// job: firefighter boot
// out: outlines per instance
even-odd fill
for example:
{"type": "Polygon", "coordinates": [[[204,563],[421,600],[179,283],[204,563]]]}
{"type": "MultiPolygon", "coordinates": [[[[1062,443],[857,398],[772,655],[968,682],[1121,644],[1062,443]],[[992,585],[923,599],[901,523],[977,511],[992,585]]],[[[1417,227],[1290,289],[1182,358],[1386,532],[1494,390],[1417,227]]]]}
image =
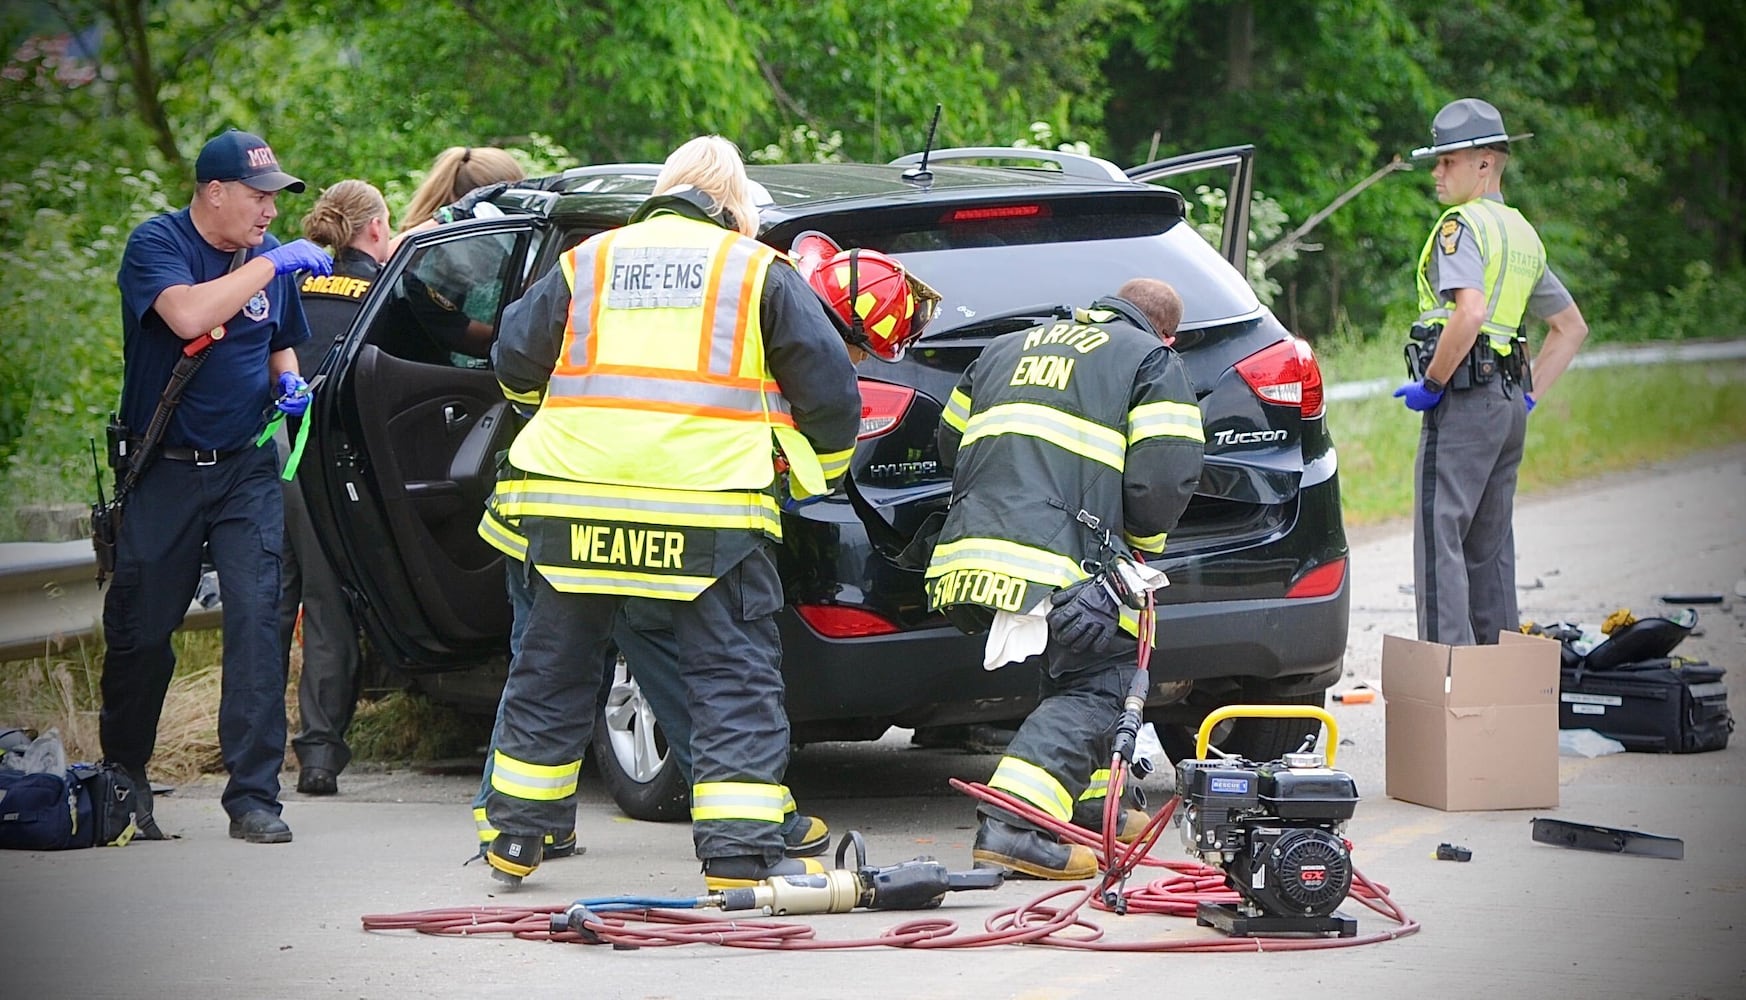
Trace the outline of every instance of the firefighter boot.
{"type": "Polygon", "coordinates": [[[524,878],[537,868],[542,858],[542,837],[514,835],[499,833],[485,854],[493,877],[511,887],[518,887],[524,878]]]}
{"type": "Polygon", "coordinates": [[[750,887],[763,880],[775,876],[813,874],[821,874],[826,870],[823,862],[810,858],[785,858],[772,865],[766,865],[759,855],[706,858],[703,863],[706,887],[710,891],[750,887]]]}
{"type": "Polygon", "coordinates": [[[821,855],[829,849],[830,830],[821,818],[797,813],[788,814],[781,827],[785,855],[790,858],[801,858],[821,855]]]}
{"type": "Polygon", "coordinates": [[[1132,844],[1145,830],[1150,824],[1153,818],[1151,814],[1144,810],[1132,808],[1120,810],[1117,822],[1116,842],[1123,844],[1132,844]]]}
{"type": "Polygon", "coordinates": [[[1095,856],[1088,848],[1074,844],[1061,844],[1048,834],[983,816],[973,846],[973,868],[1005,868],[1012,876],[1050,880],[1081,880],[1095,876],[1097,869],[1095,856]]]}

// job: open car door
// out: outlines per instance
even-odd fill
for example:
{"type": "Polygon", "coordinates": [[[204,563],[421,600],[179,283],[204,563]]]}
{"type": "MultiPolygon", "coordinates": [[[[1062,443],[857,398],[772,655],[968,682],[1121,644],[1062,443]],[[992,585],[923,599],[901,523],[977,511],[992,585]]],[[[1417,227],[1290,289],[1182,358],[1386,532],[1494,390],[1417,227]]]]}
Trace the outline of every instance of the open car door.
{"type": "MultiPolygon", "coordinates": [[[[1255,150],[1253,145],[1240,145],[1176,156],[1127,169],[1125,173],[1128,178],[1143,183],[1167,182],[1183,175],[1217,171],[1223,175],[1212,179],[1223,183],[1226,207],[1218,249],[1240,274],[1248,275],[1247,263],[1250,209],[1253,187],[1253,163],[1255,150]]],[[[1192,190],[1184,191],[1192,213],[1197,202],[1192,190]]],[[[1169,183],[1171,187],[1183,191],[1183,185],[1169,183]]]]}
{"type": "Polygon", "coordinates": [[[319,370],[327,378],[310,411],[315,421],[298,476],[318,534],[374,646],[393,664],[413,672],[460,666],[506,651],[510,621],[501,555],[478,538],[475,529],[495,480],[496,455],[513,439],[515,421],[488,361],[504,306],[520,294],[529,278],[528,264],[550,228],[542,217],[514,215],[442,226],[409,236],[378,277],[348,335],[331,346],[319,370]]]}

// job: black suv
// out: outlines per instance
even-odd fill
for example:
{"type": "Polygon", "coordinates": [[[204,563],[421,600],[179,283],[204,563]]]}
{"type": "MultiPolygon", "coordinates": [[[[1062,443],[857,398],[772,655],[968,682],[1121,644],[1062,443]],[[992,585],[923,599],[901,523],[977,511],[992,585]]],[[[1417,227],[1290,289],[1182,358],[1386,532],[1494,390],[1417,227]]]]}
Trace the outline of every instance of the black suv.
{"type": "MultiPolygon", "coordinates": [[[[974,723],[1016,724],[1036,702],[1033,667],[980,668],[982,638],[965,636],[927,609],[920,574],[896,569],[869,541],[911,530],[949,498],[933,439],[943,403],[963,370],[994,337],[1048,320],[1060,306],[1085,305],[1137,275],[1168,279],[1186,303],[1178,341],[1205,416],[1206,460],[1199,493],[1170,537],[1149,713],[1172,757],[1181,756],[1208,710],[1232,702],[1317,704],[1340,673],[1348,626],[1347,557],[1333,447],[1323,417],[1322,377],[1312,352],[1265,309],[1233,262],[1245,261],[1252,146],[1162,160],[1124,172],[1106,161],[1067,153],[1006,149],[943,150],[890,163],[754,166],[750,174],[767,193],[760,238],[783,250],[805,229],[895,255],[943,295],[938,316],[902,364],[861,363],[862,431],[851,474],[880,520],[870,526],[842,496],[785,517],[781,564],[789,604],[779,616],[794,741],[874,740],[896,725],[931,735],[974,723]],[[1211,247],[1187,220],[1183,196],[1155,180],[1215,169],[1229,185],[1222,249],[1211,247]]],[[[474,533],[494,476],[493,459],[518,429],[485,358],[431,350],[409,326],[435,302],[466,313],[477,344],[488,341],[505,306],[579,240],[624,222],[651,191],[655,164],[591,166],[521,184],[495,199],[493,216],[444,226],[408,238],[372,288],[354,327],[328,351],[301,480],[320,532],[376,648],[434,698],[490,711],[502,686],[509,620],[500,556],[474,533]]],[[[685,816],[686,794],[651,716],[620,661],[604,700],[594,749],[609,788],[625,812],[643,819],[685,816]]],[[[1311,724],[1290,720],[1236,720],[1214,740],[1261,761],[1296,747],[1311,724]]]]}

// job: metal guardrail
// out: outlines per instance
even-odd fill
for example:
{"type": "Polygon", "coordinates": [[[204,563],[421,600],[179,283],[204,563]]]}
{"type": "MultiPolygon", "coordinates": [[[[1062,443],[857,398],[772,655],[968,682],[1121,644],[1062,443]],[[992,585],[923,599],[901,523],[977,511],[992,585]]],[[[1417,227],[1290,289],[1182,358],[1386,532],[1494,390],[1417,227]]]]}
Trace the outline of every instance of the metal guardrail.
{"type": "MultiPolygon", "coordinates": [[[[0,662],[65,654],[100,630],[104,589],[95,585],[95,561],[89,540],[50,543],[0,543],[0,662]]],[[[221,622],[221,608],[206,609],[194,602],[183,622],[182,628],[216,628],[221,622]]]]}
{"type": "MultiPolygon", "coordinates": [[[[89,540],[50,543],[0,543],[0,662],[61,653],[99,632],[104,591],[95,585],[95,563],[89,540]]],[[[1746,340],[1600,349],[1579,354],[1571,368],[1606,367],[1629,363],[1693,362],[1746,359],[1746,340]]],[[[1327,386],[1327,401],[1355,400],[1390,393],[1399,385],[1401,378],[1382,378],[1327,386]]],[[[205,608],[193,603],[182,628],[216,628],[221,622],[221,607],[205,608]]]]}

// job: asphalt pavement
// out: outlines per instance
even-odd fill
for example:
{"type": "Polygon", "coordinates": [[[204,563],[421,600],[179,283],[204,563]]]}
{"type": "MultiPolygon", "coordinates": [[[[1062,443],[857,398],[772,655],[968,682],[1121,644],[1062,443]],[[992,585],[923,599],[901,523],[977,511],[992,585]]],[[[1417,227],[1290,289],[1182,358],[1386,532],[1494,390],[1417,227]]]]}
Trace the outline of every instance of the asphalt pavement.
{"type": "MultiPolygon", "coordinates": [[[[783,997],[816,998],[1210,996],[1718,998],[1746,996],[1746,736],[1713,754],[1561,758],[1558,809],[1446,814],[1383,795],[1383,702],[1331,708],[1342,729],[1337,765],[1353,774],[1364,797],[1348,830],[1360,871],[1383,884],[1423,929],[1409,937],[1351,949],[1273,954],[1102,954],[1071,948],[1009,946],[944,953],[888,948],[780,954],[700,945],[628,951],[492,937],[450,938],[362,931],[362,914],[474,905],[536,905],[617,894],[688,896],[702,891],[686,825],[636,823],[617,814],[592,776],[584,784],[583,857],[549,862],[517,893],[501,893],[479,864],[470,865],[473,775],[352,769],[336,799],[285,798],[294,844],[262,847],[228,839],[214,779],[159,799],[158,818],[179,840],[56,854],[0,852],[0,997],[783,997]],[[1586,853],[1531,843],[1528,821],[1541,815],[1683,837],[1684,861],[1586,853]],[[1433,860],[1440,841],[1472,848],[1469,864],[1433,860]]],[[[1746,448],[1643,469],[1521,502],[1516,518],[1523,617],[1536,620],[1597,622],[1617,606],[1654,614],[1664,593],[1717,592],[1726,603],[1699,608],[1701,629],[1680,651],[1733,669],[1737,688],[1746,683],[1746,491],[1746,448]]],[[[986,779],[994,756],[911,747],[904,731],[873,744],[816,744],[796,753],[788,780],[804,808],[866,835],[873,861],[889,863],[926,853],[967,868],[974,827],[971,803],[946,786],[948,778],[986,779]]],[[[1410,551],[1404,524],[1354,533],[1352,629],[1343,688],[1377,676],[1382,634],[1412,634],[1410,551]]],[[[1109,943],[1216,941],[1219,935],[1184,918],[1087,912],[1109,943]]],[[[1042,883],[1014,882],[995,892],[953,895],[934,915],[972,934],[993,914],[1046,892],[1042,883]]],[[[914,915],[865,912],[786,920],[809,925],[821,941],[870,938],[914,915]]],[[[1362,935],[1393,925],[1351,902],[1362,935]]],[[[1162,858],[1184,857],[1173,829],[1154,851],[1162,858]]],[[[1145,785],[1159,799],[1169,786],[1155,774],[1145,785]]]]}

